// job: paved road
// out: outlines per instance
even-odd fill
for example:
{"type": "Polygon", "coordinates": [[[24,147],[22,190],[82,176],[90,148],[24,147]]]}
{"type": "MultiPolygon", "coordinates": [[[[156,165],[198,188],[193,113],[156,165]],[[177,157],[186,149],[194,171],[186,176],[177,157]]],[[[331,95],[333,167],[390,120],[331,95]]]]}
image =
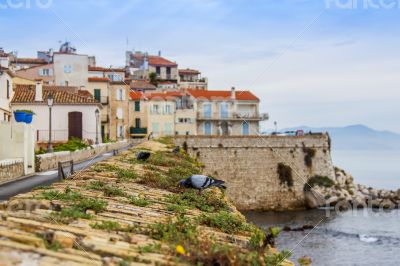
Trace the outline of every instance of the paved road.
{"type": "MultiPolygon", "coordinates": [[[[14,196],[18,194],[25,193],[30,191],[34,188],[39,186],[43,186],[50,185],[55,182],[62,180],[58,175],[57,169],[52,171],[42,172],[28,178],[17,181],[0,186],[0,201],[8,200],[9,198],[14,196]]],[[[77,172],[88,167],[93,164],[104,160],[108,158],[113,156],[113,152],[109,153],[106,153],[98,156],[93,159],[88,160],[74,165],[74,171],[77,172]]],[[[128,148],[123,148],[118,151],[126,150],[128,148]]]]}

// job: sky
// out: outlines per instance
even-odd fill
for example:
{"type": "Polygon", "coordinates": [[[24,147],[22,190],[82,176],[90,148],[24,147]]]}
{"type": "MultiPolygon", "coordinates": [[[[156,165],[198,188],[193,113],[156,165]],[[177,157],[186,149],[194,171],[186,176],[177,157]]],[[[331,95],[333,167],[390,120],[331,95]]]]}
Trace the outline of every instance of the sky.
{"type": "Polygon", "coordinates": [[[99,66],[125,66],[125,50],[140,50],[155,54],[161,51],[163,56],[178,63],[180,68],[198,68],[209,81],[209,90],[228,90],[233,86],[241,90],[251,90],[261,99],[260,110],[270,114],[270,120],[262,126],[266,129],[273,128],[274,121],[282,128],[304,125],[316,127],[362,124],[381,130],[390,130],[400,133],[400,86],[400,0],[184,0],[126,0],[122,1],[100,0],[0,0],[0,46],[7,51],[17,51],[20,57],[36,56],[36,50],[58,49],[61,41],[71,41],[79,53],[95,55],[99,66]]]}

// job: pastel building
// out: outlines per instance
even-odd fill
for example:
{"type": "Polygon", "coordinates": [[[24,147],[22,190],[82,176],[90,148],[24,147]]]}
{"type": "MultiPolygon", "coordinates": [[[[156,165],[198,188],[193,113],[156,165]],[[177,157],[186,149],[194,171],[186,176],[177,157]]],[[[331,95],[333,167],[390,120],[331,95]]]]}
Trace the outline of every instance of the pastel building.
{"type": "Polygon", "coordinates": [[[171,81],[177,83],[179,76],[178,71],[178,67],[177,63],[171,61],[161,56],[161,54],[157,55],[150,55],[147,53],[143,53],[138,51],[134,52],[128,51],[126,54],[126,60],[127,68],[132,79],[139,80],[148,80],[151,73],[155,73],[160,81],[171,81]]]}
{"type": "Polygon", "coordinates": [[[10,121],[11,117],[11,114],[10,103],[14,93],[13,90],[13,74],[8,68],[0,66],[0,121],[10,121]]]}
{"type": "Polygon", "coordinates": [[[87,91],[81,91],[76,87],[44,86],[42,82],[38,80],[35,86],[29,85],[16,85],[15,92],[11,102],[11,107],[13,111],[21,109],[28,110],[32,110],[35,114],[32,122],[32,126],[35,131],[35,139],[37,143],[47,143],[49,139],[49,108],[47,104],[48,97],[51,93],[54,99],[54,105],[52,108],[52,129],[51,133],[52,139],[55,143],[62,143],[73,137],[88,140],[95,144],[96,138],[96,131],[100,142],[101,141],[100,130],[100,123],[96,120],[96,116],[95,112],[102,109],[102,105],[95,101],[87,91]]]}
{"type": "Polygon", "coordinates": [[[188,69],[180,69],[179,72],[179,87],[182,89],[192,89],[207,90],[208,88],[208,82],[207,78],[201,77],[201,72],[197,70],[186,68],[188,69]]]}
{"type": "Polygon", "coordinates": [[[237,91],[233,87],[231,91],[217,91],[195,90],[188,90],[187,92],[192,96],[194,105],[194,110],[196,110],[196,129],[197,135],[255,135],[259,133],[259,123],[266,118],[259,114],[259,99],[249,91],[237,91]]]}

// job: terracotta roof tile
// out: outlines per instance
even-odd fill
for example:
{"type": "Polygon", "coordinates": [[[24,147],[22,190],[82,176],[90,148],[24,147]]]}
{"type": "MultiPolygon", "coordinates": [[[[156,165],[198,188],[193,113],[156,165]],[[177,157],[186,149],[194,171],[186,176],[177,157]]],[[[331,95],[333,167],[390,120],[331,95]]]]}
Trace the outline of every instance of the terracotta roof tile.
{"type": "Polygon", "coordinates": [[[47,61],[43,59],[35,58],[15,58],[10,62],[14,63],[18,63],[35,64],[47,64],[47,61]]]}
{"type": "Polygon", "coordinates": [[[125,72],[125,69],[121,68],[108,68],[93,66],[89,66],[88,69],[89,71],[93,71],[110,72],[125,72]]]}
{"type": "MultiPolygon", "coordinates": [[[[230,99],[231,95],[231,91],[220,91],[200,90],[196,90],[190,89],[186,91],[194,97],[194,98],[199,99],[215,100],[220,99],[230,99]]],[[[243,101],[259,101],[259,98],[258,98],[253,94],[249,91],[236,91],[235,94],[236,100],[243,101]]]]}
{"type": "Polygon", "coordinates": [[[186,75],[198,75],[202,73],[197,70],[191,69],[180,69],[179,72],[179,74],[186,75]]]}
{"type": "Polygon", "coordinates": [[[105,77],[89,77],[88,80],[90,82],[110,82],[110,79],[105,77]]]}
{"type": "MultiPolygon", "coordinates": [[[[148,58],[149,65],[158,66],[164,66],[177,67],[178,65],[176,63],[166,59],[160,56],[149,55],[148,58]]],[[[143,60],[144,58],[144,54],[133,54],[132,57],[138,60],[143,60]]]]}
{"type": "Polygon", "coordinates": [[[130,95],[130,99],[133,100],[142,100],[146,99],[143,93],[139,91],[132,91],[128,94],[130,95]]]}
{"type": "Polygon", "coordinates": [[[140,90],[138,89],[149,90],[155,90],[156,88],[157,87],[147,81],[143,80],[133,80],[131,84],[131,88],[133,89],[140,90]]]}
{"type": "MultiPolygon", "coordinates": [[[[88,93],[80,92],[86,95],[85,96],[79,95],[77,88],[73,87],[51,86],[43,86],[43,99],[47,99],[48,96],[51,92],[53,96],[55,104],[99,104],[93,97],[88,97],[88,93]],[[75,90],[75,93],[70,91],[75,90]]],[[[47,102],[45,101],[39,102],[35,102],[35,86],[29,85],[17,85],[14,96],[12,100],[12,104],[21,103],[25,103],[29,104],[36,103],[42,104],[47,102]]]]}

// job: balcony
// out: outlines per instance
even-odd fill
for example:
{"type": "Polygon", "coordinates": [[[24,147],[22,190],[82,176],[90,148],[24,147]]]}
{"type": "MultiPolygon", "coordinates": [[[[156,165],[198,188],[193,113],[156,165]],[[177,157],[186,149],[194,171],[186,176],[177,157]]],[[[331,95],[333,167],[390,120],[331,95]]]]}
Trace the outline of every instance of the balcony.
{"type": "Polygon", "coordinates": [[[143,137],[147,135],[147,128],[141,128],[131,127],[130,130],[130,136],[133,137],[143,137]]]}
{"type": "Polygon", "coordinates": [[[220,120],[231,121],[244,121],[242,120],[251,121],[259,121],[264,120],[264,117],[257,114],[251,114],[245,113],[247,114],[241,113],[226,113],[224,114],[219,112],[217,113],[210,113],[198,112],[197,115],[197,120],[203,120],[216,121],[220,120]]]}

